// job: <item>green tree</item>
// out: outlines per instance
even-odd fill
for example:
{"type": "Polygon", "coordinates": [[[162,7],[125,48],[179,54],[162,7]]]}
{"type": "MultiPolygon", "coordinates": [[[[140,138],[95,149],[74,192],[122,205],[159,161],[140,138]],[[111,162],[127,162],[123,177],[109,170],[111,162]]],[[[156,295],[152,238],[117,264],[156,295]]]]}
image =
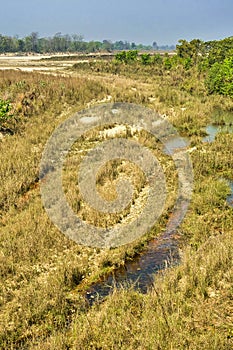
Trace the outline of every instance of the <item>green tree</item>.
{"type": "Polygon", "coordinates": [[[103,49],[107,51],[107,52],[111,52],[113,49],[113,45],[111,41],[107,40],[103,40],[103,46],[102,44],[103,49]]]}
{"type": "Polygon", "coordinates": [[[38,52],[39,47],[38,46],[38,33],[36,32],[32,32],[30,36],[31,36],[32,47],[32,51],[34,52],[38,52]]]}
{"type": "Polygon", "coordinates": [[[225,58],[229,58],[233,56],[233,35],[232,37],[226,38],[222,40],[216,41],[210,41],[205,43],[205,49],[207,54],[209,67],[215,63],[216,62],[220,63],[224,61],[225,58]]]}
{"type": "Polygon", "coordinates": [[[227,58],[221,63],[215,62],[209,71],[208,76],[206,80],[206,84],[209,94],[216,93],[233,97],[233,57],[229,58],[227,58]]]}
{"type": "Polygon", "coordinates": [[[194,39],[189,42],[185,40],[181,39],[181,40],[177,41],[181,44],[176,46],[177,54],[178,57],[186,59],[190,57],[195,65],[201,57],[205,54],[205,45],[203,41],[199,39],[194,39]]]}

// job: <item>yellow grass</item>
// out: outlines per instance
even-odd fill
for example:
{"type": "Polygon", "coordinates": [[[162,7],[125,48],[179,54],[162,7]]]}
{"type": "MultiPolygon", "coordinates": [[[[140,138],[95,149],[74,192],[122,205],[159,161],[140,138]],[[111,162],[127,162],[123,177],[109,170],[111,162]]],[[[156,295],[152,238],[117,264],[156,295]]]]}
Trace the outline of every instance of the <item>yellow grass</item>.
{"type": "MultiPolygon", "coordinates": [[[[77,69],[68,72],[66,77],[8,71],[0,72],[0,99],[11,99],[15,118],[8,124],[14,134],[4,136],[0,141],[0,178],[1,182],[0,197],[0,314],[0,349],[8,349],[162,349],[231,349],[233,345],[233,309],[232,305],[233,279],[232,259],[233,245],[232,235],[233,209],[228,206],[225,200],[230,188],[219,178],[233,178],[232,134],[219,135],[213,144],[201,143],[202,128],[211,120],[211,112],[220,106],[226,110],[232,108],[232,101],[226,98],[210,97],[206,95],[194,72],[192,77],[186,77],[178,72],[151,75],[147,71],[110,73],[77,69]],[[142,249],[148,237],[158,234],[166,225],[166,214],[158,223],[153,232],[133,243],[116,249],[97,249],[80,246],[66,238],[50,221],[42,206],[38,181],[39,164],[46,141],[56,127],[73,113],[107,100],[139,103],[152,108],[167,116],[182,134],[191,137],[192,146],[197,147],[191,154],[194,167],[194,193],[188,213],[178,232],[181,237],[181,252],[182,260],[180,265],[155,277],[154,288],[144,296],[132,289],[115,291],[104,302],[89,309],[83,297],[83,291],[102,274],[123,264],[126,258],[142,249]],[[191,78],[194,86],[190,95],[191,78]]],[[[105,196],[105,189],[111,187],[115,180],[111,172],[112,166],[119,173],[127,172],[128,166],[120,163],[108,165],[99,176],[99,191],[105,196]]],[[[80,160],[73,149],[67,159],[67,170],[64,176],[64,188],[69,183],[80,160]]],[[[145,183],[140,171],[132,167],[137,188],[136,201],[145,183]]],[[[166,209],[173,204],[175,190],[175,178],[170,175],[171,197],[166,209]]],[[[160,157],[168,176],[174,170],[165,155],[160,157]]],[[[72,189],[74,181],[67,194],[71,204],[77,201],[78,192],[73,198],[72,189]]],[[[84,150],[93,145],[91,140],[75,145],[84,150]]],[[[93,220],[93,212],[89,211],[89,220],[93,220]]],[[[103,219],[97,215],[95,219],[101,223],[103,219]]],[[[142,142],[146,140],[145,135],[141,135],[142,142]]]]}

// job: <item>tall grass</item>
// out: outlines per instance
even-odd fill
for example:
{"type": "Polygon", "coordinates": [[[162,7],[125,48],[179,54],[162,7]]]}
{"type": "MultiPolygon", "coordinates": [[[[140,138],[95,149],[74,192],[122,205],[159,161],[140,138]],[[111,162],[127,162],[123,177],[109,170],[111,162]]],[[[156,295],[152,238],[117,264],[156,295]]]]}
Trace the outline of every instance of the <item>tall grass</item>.
{"type": "MultiPolygon", "coordinates": [[[[225,199],[230,190],[223,178],[233,178],[232,134],[220,134],[212,144],[202,142],[203,127],[212,120],[212,113],[219,105],[231,110],[232,101],[226,98],[206,95],[195,77],[190,90],[191,78],[184,72],[150,71],[148,67],[130,67],[128,72],[123,65],[115,74],[108,67],[113,62],[103,63],[100,70],[79,67],[68,77],[52,76],[11,71],[0,72],[0,98],[11,100],[15,119],[8,125],[14,134],[4,134],[0,142],[0,178],[1,182],[0,197],[0,314],[0,349],[8,349],[197,349],[231,349],[233,345],[232,288],[233,282],[232,255],[233,249],[232,232],[233,209],[227,205],[225,199]],[[183,135],[191,137],[192,146],[196,146],[191,154],[195,175],[194,193],[188,213],[178,232],[181,237],[181,251],[182,261],[180,265],[155,277],[154,288],[145,295],[131,289],[116,290],[101,304],[88,308],[82,294],[87,287],[102,274],[124,263],[127,256],[131,257],[145,245],[146,238],[117,249],[96,249],[79,246],[64,236],[49,220],[42,206],[38,182],[39,161],[46,141],[58,124],[77,111],[105,100],[111,95],[111,101],[136,102],[152,108],[166,115],[183,135]]],[[[75,149],[66,162],[70,167],[66,175],[70,179],[76,166],[75,149]]],[[[99,177],[100,188],[108,185],[109,166],[99,177]]],[[[153,234],[164,228],[166,221],[163,217],[153,234]]],[[[168,175],[172,170],[167,157],[160,159],[167,166],[168,175]]],[[[87,140],[80,146],[84,151],[92,143],[87,140]]],[[[144,185],[139,172],[135,178],[144,185]]],[[[146,140],[145,135],[141,135],[142,140],[146,140]]],[[[73,198],[70,192],[71,204],[73,198]]]]}

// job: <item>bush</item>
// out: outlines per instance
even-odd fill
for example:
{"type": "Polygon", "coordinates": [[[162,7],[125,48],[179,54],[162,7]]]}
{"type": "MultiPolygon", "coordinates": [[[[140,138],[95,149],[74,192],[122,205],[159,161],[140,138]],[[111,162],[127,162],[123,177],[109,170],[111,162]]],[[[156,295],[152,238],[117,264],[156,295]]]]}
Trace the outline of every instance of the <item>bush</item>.
{"type": "Polygon", "coordinates": [[[151,63],[152,59],[151,61],[151,55],[147,53],[143,54],[141,56],[141,61],[143,65],[147,65],[151,63]]]}
{"type": "Polygon", "coordinates": [[[233,97],[233,57],[229,58],[227,58],[222,62],[224,63],[219,63],[217,62],[210,68],[208,76],[206,80],[206,84],[209,94],[217,93],[218,94],[229,96],[233,97]]]}
{"type": "Polygon", "coordinates": [[[163,59],[161,55],[159,54],[154,54],[156,55],[152,56],[152,62],[156,64],[162,64],[163,63],[163,59]]]}
{"type": "Polygon", "coordinates": [[[170,70],[172,67],[172,62],[171,58],[167,57],[166,56],[163,62],[165,69],[170,70]]]}
{"type": "Polygon", "coordinates": [[[136,50],[131,50],[129,51],[123,51],[116,54],[115,57],[116,61],[121,62],[126,62],[124,63],[132,62],[136,61],[138,56],[138,51],[136,50]]]}
{"type": "Polygon", "coordinates": [[[11,104],[9,100],[1,100],[0,98],[0,130],[5,129],[7,120],[11,118],[12,116],[13,115],[9,114],[11,110],[11,104]]]}

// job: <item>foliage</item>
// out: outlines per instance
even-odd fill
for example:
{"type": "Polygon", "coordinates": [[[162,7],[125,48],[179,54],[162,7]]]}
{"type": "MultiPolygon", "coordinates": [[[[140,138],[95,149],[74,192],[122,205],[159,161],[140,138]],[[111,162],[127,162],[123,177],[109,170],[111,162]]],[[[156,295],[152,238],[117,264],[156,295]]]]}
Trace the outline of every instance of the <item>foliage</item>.
{"type": "Polygon", "coordinates": [[[216,40],[204,42],[199,39],[194,39],[189,42],[183,39],[179,40],[179,44],[176,46],[176,50],[178,57],[183,58],[190,58],[194,64],[201,63],[204,59],[206,67],[210,67],[216,62],[221,63],[225,60],[223,59],[232,57],[233,53],[233,37],[229,37],[221,40],[216,40]]]}
{"type": "Polygon", "coordinates": [[[209,71],[208,76],[206,80],[207,89],[210,94],[215,93],[226,95],[233,97],[233,57],[229,58],[227,58],[221,63],[215,62],[209,71]]]}
{"type": "Polygon", "coordinates": [[[233,56],[233,36],[228,38],[226,38],[218,41],[216,40],[208,42],[205,43],[205,51],[207,59],[208,65],[210,67],[216,62],[221,63],[227,58],[229,58],[233,56]]]}
{"type": "Polygon", "coordinates": [[[159,64],[158,65],[162,64],[163,60],[162,56],[160,54],[156,54],[151,57],[151,62],[155,64],[159,64]]]}
{"type": "Polygon", "coordinates": [[[7,120],[9,117],[9,113],[11,109],[11,105],[9,100],[1,100],[0,98],[0,122],[1,120],[3,121],[7,120]]]}
{"type": "Polygon", "coordinates": [[[166,56],[163,61],[163,62],[165,69],[170,70],[172,67],[172,59],[170,57],[166,56]]]}
{"type": "Polygon", "coordinates": [[[126,51],[122,51],[122,52],[117,53],[115,56],[116,61],[119,62],[126,62],[126,51]]]}
{"type": "Polygon", "coordinates": [[[13,116],[10,114],[11,108],[12,110],[11,102],[8,100],[1,100],[0,98],[0,130],[5,128],[6,126],[6,122],[13,116]]]}
{"type": "MultiPolygon", "coordinates": [[[[129,51],[123,51],[115,54],[115,58],[116,62],[122,62],[126,63],[139,62],[143,65],[159,65],[163,63],[165,61],[164,60],[161,54],[158,54],[152,55],[148,53],[143,53],[139,55],[138,52],[138,50],[131,50],[129,51]]],[[[166,55],[167,58],[170,58],[168,57],[170,56],[166,55]]]]}
{"type": "Polygon", "coordinates": [[[196,39],[192,40],[189,42],[185,40],[179,40],[180,45],[177,45],[177,56],[183,60],[185,69],[189,69],[193,66],[197,66],[200,72],[206,72],[207,77],[206,82],[207,89],[209,94],[215,93],[224,95],[233,96],[233,70],[232,66],[233,58],[233,36],[222,40],[217,40],[206,42],[196,39]]]}
{"type": "Polygon", "coordinates": [[[64,52],[94,52],[105,51],[110,52],[115,50],[119,51],[124,50],[174,50],[176,46],[172,45],[171,46],[165,45],[159,46],[154,42],[150,45],[138,44],[120,40],[115,42],[106,39],[101,42],[99,41],[84,41],[83,35],[73,34],[72,35],[66,34],[64,35],[60,32],[56,33],[53,37],[44,37],[40,38],[38,32],[33,32],[30,34],[23,38],[13,37],[0,34],[0,53],[13,52],[41,53],[64,52]]]}
{"type": "Polygon", "coordinates": [[[140,58],[143,65],[147,65],[151,63],[152,62],[151,55],[146,53],[145,53],[141,55],[140,58]]]}
{"type": "Polygon", "coordinates": [[[131,50],[129,51],[124,51],[120,52],[115,55],[115,59],[117,62],[121,62],[128,63],[135,62],[137,60],[138,56],[138,51],[136,50],[131,50]]]}
{"type": "Polygon", "coordinates": [[[180,45],[177,45],[176,48],[178,57],[185,58],[189,58],[193,60],[195,64],[196,62],[197,64],[198,58],[202,56],[204,52],[204,43],[202,40],[198,39],[194,39],[189,42],[188,42],[185,40],[179,40],[180,45]]]}

